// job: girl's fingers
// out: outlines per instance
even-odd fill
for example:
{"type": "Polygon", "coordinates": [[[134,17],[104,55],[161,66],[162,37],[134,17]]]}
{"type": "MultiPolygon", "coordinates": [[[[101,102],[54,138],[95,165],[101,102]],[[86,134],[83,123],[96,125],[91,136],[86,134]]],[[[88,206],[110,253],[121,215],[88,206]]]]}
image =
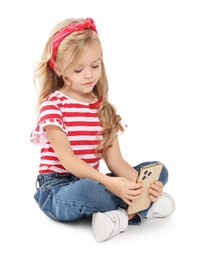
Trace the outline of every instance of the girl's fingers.
{"type": "Polygon", "coordinates": [[[150,191],[149,189],[150,194],[150,198],[152,202],[155,202],[157,200],[161,193],[163,188],[163,183],[158,181],[153,184],[151,186],[150,191]]]}
{"type": "Polygon", "coordinates": [[[153,189],[148,190],[150,191],[150,196],[157,198],[159,197],[161,192],[160,192],[153,189]]]}
{"type": "Polygon", "coordinates": [[[128,185],[129,189],[133,190],[138,189],[142,187],[142,182],[137,182],[139,183],[134,182],[130,182],[128,185]]]}
{"type": "Polygon", "coordinates": [[[150,198],[152,202],[156,202],[158,198],[155,197],[151,195],[150,198]]]}
{"type": "Polygon", "coordinates": [[[141,194],[142,192],[142,188],[139,189],[131,190],[130,189],[128,195],[134,196],[135,197],[141,194]]]}
{"type": "Polygon", "coordinates": [[[159,192],[161,192],[163,188],[163,183],[158,181],[156,182],[151,185],[151,189],[155,190],[159,192]]]}

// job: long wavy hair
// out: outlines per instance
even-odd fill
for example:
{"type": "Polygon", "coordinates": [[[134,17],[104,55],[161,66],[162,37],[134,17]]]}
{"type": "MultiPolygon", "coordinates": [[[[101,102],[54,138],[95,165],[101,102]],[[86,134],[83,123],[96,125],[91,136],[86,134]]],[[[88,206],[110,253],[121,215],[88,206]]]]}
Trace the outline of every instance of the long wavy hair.
{"type": "MultiPolygon", "coordinates": [[[[55,71],[59,71],[63,66],[65,61],[65,70],[61,74],[67,74],[78,61],[84,51],[88,48],[95,42],[99,44],[102,51],[101,43],[97,33],[92,30],[88,29],[83,30],[78,32],[74,32],[69,35],[63,40],[59,46],[56,54],[54,60],[54,72],[50,67],[48,62],[51,56],[52,48],[52,38],[55,33],[62,28],[71,24],[81,23],[85,20],[81,18],[82,19],[67,19],[57,24],[50,34],[49,40],[47,42],[40,61],[37,65],[35,71],[34,77],[34,81],[37,87],[38,93],[38,107],[44,98],[55,91],[60,89],[64,85],[64,81],[62,77],[55,71]],[[63,58],[65,53],[65,59],[63,58]],[[68,63],[66,63],[67,59],[68,63]]],[[[121,118],[116,112],[115,107],[109,103],[108,98],[108,83],[104,63],[102,59],[101,63],[102,69],[101,75],[98,81],[93,90],[93,93],[98,100],[102,96],[102,100],[99,106],[97,111],[99,119],[102,125],[102,129],[100,134],[103,134],[103,139],[97,147],[95,152],[97,157],[106,159],[106,153],[110,146],[111,147],[113,141],[118,131],[123,131],[123,127],[120,123],[121,118]],[[103,150],[103,155],[98,151],[103,150]]],[[[65,83],[71,84],[69,80],[65,76],[65,83]]]]}

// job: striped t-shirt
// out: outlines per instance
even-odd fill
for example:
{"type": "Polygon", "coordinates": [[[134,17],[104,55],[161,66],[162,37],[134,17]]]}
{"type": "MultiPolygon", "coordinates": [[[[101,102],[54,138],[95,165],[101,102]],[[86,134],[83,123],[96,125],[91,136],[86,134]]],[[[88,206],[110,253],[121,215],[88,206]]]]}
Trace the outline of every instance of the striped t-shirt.
{"type": "Polygon", "coordinates": [[[95,154],[95,150],[96,148],[103,138],[103,136],[98,134],[101,130],[101,124],[97,114],[97,108],[100,102],[100,100],[88,103],[79,102],[65,95],[58,91],[55,92],[46,97],[42,102],[40,106],[40,111],[36,126],[31,135],[31,142],[42,145],[41,152],[41,161],[39,167],[39,173],[44,174],[54,172],[61,174],[65,174],[70,173],[61,164],[50,143],[47,139],[44,127],[48,125],[54,125],[60,127],[66,134],[75,155],[87,163],[92,167],[98,170],[99,168],[99,158],[95,154]]]}

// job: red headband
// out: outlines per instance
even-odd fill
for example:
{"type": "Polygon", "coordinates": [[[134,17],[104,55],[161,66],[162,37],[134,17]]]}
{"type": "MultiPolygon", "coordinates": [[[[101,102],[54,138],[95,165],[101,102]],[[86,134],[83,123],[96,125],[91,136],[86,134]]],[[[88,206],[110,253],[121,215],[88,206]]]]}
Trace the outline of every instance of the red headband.
{"type": "Polygon", "coordinates": [[[90,29],[96,32],[97,32],[95,24],[92,18],[86,18],[83,23],[79,24],[71,24],[67,26],[62,28],[53,35],[52,44],[52,54],[50,59],[49,62],[50,67],[54,70],[54,60],[55,54],[60,44],[64,38],[71,34],[71,33],[80,31],[84,29],[90,29]]]}

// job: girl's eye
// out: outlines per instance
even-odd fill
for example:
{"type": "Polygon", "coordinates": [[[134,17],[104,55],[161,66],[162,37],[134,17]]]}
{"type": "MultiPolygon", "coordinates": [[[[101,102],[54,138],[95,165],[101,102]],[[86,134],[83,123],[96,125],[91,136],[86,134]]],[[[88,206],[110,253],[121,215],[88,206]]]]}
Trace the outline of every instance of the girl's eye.
{"type": "MultiPolygon", "coordinates": [[[[75,73],[79,73],[82,72],[82,68],[80,69],[75,69],[74,71],[75,73]]],[[[94,69],[100,68],[98,67],[101,65],[97,64],[99,65],[92,65],[91,67],[94,69]]]]}
{"type": "Polygon", "coordinates": [[[93,69],[95,69],[99,67],[99,65],[96,65],[92,66],[93,69]]]}
{"type": "Polygon", "coordinates": [[[83,70],[81,69],[77,69],[79,70],[74,70],[75,73],[79,73],[83,70]]]}

